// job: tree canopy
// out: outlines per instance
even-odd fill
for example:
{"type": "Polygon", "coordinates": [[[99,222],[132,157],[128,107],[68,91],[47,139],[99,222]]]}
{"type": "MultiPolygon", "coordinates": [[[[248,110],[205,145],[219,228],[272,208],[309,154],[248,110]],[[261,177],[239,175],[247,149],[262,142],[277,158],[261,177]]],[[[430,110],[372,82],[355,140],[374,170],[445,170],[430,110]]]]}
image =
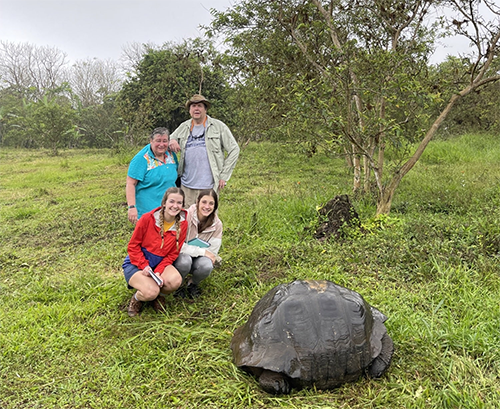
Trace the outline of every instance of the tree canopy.
{"type": "Polygon", "coordinates": [[[199,40],[190,40],[180,44],[167,44],[158,48],[149,48],[124,84],[118,99],[118,109],[132,133],[139,133],[143,131],[149,131],[158,126],[166,126],[172,131],[188,116],[185,106],[186,101],[195,93],[200,93],[213,102],[214,111],[218,109],[220,113],[224,113],[226,90],[225,76],[221,68],[217,63],[217,53],[210,44],[199,40]]]}
{"type": "Polygon", "coordinates": [[[213,23],[205,29],[209,39],[188,39],[181,43],[135,45],[125,51],[126,66],[95,60],[79,61],[69,68],[64,52],[47,47],[40,48],[27,44],[0,43],[0,143],[13,146],[46,147],[56,151],[60,147],[107,147],[123,143],[139,144],[154,127],[166,126],[172,130],[188,116],[184,102],[195,93],[201,93],[213,102],[210,113],[228,124],[240,141],[248,138],[292,141],[310,157],[320,148],[344,157],[353,174],[353,189],[356,194],[376,194],[378,213],[389,213],[394,193],[403,177],[410,171],[443,124],[449,133],[468,127],[499,130],[499,63],[500,10],[493,0],[277,0],[241,0],[225,11],[212,10],[213,23]],[[447,36],[465,38],[470,47],[436,65],[430,60],[441,39],[447,36]],[[217,51],[211,38],[219,35],[224,39],[224,53],[217,51]],[[61,124],[53,122],[58,112],[61,124]]]}
{"type": "Polygon", "coordinates": [[[389,213],[394,193],[401,180],[414,165],[458,99],[483,86],[499,79],[496,69],[498,52],[499,12],[493,2],[472,0],[409,0],[404,2],[392,0],[325,1],[315,0],[296,0],[269,2],[262,0],[244,0],[224,12],[215,12],[210,34],[222,33],[228,40],[233,63],[237,65],[236,75],[243,83],[247,78],[251,89],[268,90],[268,112],[280,106],[282,114],[281,126],[289,130],[289,134],[306,142],[313,148],[319,143],[345,153],[354,175],[353,189],[369,192],[373,182],[377,189],[378,213],[389,213]],[[476,48],[455,67],[462,81],[450,82],[445,86],[438,82],[429,62],[439,35],[464,35],[476,48]],[[486,19],[482,7],[486,7],[490,19],[486,19]]]}

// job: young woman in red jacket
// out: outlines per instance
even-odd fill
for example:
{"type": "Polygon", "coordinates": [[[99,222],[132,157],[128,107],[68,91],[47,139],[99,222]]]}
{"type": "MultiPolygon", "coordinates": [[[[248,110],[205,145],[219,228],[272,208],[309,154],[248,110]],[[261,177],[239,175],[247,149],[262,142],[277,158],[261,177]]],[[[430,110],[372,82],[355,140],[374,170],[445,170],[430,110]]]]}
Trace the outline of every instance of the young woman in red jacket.
{"type": "Polygon", "coordinates": [[[165,307],[165,299],[163,295],[172,293],[179,288],[182,283],[182,276],[172,264],[177,259],[180,250],[185,240],[187,231],[186,212],[183,208],[184,202],[184,193],[180,188],[174,187],[167,190],[161,202],[161,206],[145,214],[138,220],[127,248],[128,254],[123,263],[124,275],[129,288],[133,288],[137,290],[131,299],[128,308],[128,315],[132,317],[140,313],[144,302],[151,301],[154,309],[158,311],[165,307]]]}

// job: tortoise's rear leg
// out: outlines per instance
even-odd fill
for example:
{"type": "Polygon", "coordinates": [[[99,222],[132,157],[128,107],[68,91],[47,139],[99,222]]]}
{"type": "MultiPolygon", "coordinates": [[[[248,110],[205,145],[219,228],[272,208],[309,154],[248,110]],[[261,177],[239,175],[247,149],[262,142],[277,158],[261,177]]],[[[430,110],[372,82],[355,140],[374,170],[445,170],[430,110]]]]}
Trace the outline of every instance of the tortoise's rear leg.
{"type": "Polygon", "coordinates": [[[377,357],[373,361],[371,365],[368,369],[368,373],[370,377],[375,378],[381,377],[385,372],[389,368],[392,357],[394,350],[394,345],[392,340],[386,332],[383,336],[381,341],[382,345],[381,351],[377,357]]]}

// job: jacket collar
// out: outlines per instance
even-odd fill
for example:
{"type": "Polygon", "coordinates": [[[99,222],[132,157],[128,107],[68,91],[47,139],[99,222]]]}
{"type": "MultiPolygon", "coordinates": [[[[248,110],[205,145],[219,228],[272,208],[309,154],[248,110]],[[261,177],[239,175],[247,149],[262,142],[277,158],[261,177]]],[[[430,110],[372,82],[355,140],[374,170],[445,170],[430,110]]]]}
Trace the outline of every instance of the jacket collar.
{"type": "MultiPolygon", "coordinates": [[[[155,222],[156,227],[160,228],[161,227],[160,222],[160,216],[159,218],[161,207],[159,207],[154,211],[153,215],[155,222]]],[[[186,210],[182,209],[180,213],[180,222],[182,222],[186,220],[187,216],[187,214],[186,210]]]]}

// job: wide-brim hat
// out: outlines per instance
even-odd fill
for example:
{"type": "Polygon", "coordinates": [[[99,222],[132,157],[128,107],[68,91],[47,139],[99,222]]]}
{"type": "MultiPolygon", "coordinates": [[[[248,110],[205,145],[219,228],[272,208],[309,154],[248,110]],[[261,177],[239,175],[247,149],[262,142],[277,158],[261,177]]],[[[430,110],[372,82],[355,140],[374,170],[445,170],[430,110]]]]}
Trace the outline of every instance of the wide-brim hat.
{"type": "Polygon", "coordinates": [[[196,103],[204,103],[207,109],[210,108],[210,103],[203,95],[199,94],[194,94],[186,103],[186,109],[190,110],[189,109],[191,104],[196,103]]]}

